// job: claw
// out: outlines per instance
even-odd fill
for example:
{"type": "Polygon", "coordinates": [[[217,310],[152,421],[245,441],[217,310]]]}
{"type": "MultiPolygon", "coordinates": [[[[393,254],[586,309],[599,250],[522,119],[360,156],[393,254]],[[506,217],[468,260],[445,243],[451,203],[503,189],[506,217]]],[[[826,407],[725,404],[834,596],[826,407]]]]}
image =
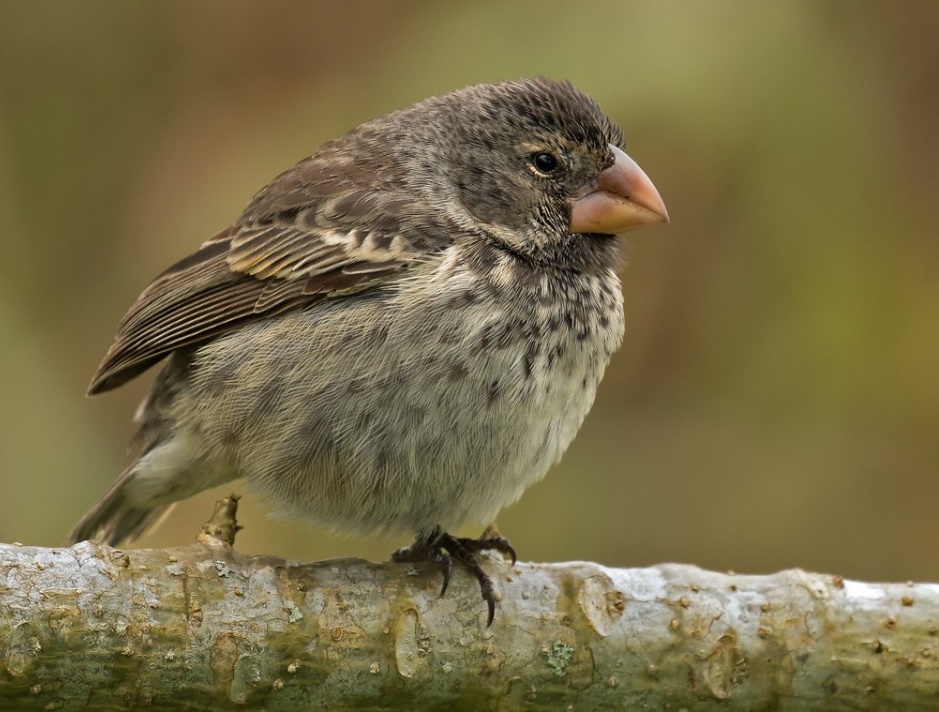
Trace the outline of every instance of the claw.
{"type": "Polygon", "coordinates": [[[460,540],[471,550],[475,552],[479,552],[489,550],[493,550],[509,557],[513,566],[517,563],[517,557],[515,549],[507,539],[499,535],[477,540],[467,539],[460,540]]]}
{"type": "Polygon", "coordinates": [[[440,594],[440,597],[443,597],[447,590],[451,579],[452,567],[452,559],[444,553],[437,551],[434,560],[438,565],[441,571],[443,578],[443,582],[440,594]]]}
{"type": "Polygon", "coordinates": [[[478,570],[477,577],[481,595],[487,605],[488,610],[487,623],[487,627],[490,627],[494,619],[495,609],[495,596],[493,584],[491,578],[480,569],[478,570]]]}

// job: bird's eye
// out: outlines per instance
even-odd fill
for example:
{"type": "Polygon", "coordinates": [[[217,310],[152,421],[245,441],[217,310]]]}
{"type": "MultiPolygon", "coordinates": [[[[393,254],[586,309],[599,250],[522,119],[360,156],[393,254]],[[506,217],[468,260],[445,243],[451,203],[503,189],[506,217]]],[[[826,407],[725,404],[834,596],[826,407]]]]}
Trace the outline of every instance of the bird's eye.
{"type": "Polygon", "coordinates": [[[531,155],[530,160],[533,167],[541,173],[546,174],[554,172],[559,166],[559,160],[551,153],[544,151],[540,151],[531,155]]]}

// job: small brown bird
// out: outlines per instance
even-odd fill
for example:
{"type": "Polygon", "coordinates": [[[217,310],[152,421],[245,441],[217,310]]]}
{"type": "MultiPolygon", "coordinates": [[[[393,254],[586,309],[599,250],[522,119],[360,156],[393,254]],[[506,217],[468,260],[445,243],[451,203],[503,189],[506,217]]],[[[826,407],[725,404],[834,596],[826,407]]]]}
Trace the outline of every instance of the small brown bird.
{"type": "Polygon", "coordinates": [[[465,522],[488,523],[561,457],[590,409],[603,371],[624,333],[616,234],[668,218],[662,199],[642,170],[624,152],[623,135],[594,102],[566,82],[537,79],[472,86],[369,121],[323,146],[260,190],[237,221],[156,278],[130,309],[89,388],[91,395],[119,386],[165,358],[167,362],[137,413],[139,455],[70,533],[72,542],[98,536],[112,545],[141,535],[175,502],[240,476],[284,511],[348,533],[378,531],[416,534],[415,544],[395,552],[394,561],[432,560],[441,567],[445,591],[453,558],[476,574],[492,622],[496,598],[475,554],[490,548],[516,555],[503,537],[459,538],[446,533],[465,522]]]}

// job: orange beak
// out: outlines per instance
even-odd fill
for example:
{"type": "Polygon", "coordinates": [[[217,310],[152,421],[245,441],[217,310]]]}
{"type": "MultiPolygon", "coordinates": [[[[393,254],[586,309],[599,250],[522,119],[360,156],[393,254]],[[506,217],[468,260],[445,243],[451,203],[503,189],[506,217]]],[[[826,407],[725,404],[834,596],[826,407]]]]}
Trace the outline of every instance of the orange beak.
{"type": "Polygon", "coordinates": [[[619,234],[645,225],[669,221],[665,205],[655,186],[635,161],[617,147],[611,146],[615,162],[599,174],[597,183],[571,202],[569,228],[571,233],[619,234]]]}

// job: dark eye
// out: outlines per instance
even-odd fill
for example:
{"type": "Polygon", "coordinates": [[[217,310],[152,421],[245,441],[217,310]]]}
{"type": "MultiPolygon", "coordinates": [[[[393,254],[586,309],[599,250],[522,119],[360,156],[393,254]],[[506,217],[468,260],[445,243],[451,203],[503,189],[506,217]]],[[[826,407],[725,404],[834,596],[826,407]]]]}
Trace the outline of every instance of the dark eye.
{"type": "Polygon", "coordinates": [[[541,173],[548,174],[554,172],[559,166],[559,161],[554,155],[548,152],[543,151],[532,154],[530,158],[531,163],[534,168],[541,173]]]}

